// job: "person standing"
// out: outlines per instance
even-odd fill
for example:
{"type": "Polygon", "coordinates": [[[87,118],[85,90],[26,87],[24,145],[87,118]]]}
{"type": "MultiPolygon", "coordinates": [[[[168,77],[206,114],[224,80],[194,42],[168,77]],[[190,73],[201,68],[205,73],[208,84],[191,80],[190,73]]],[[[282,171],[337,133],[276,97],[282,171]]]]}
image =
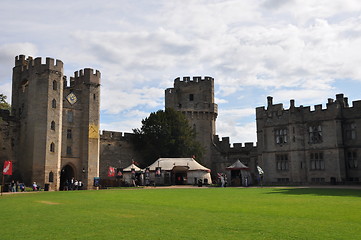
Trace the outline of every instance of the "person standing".
{"type": "Polygon", "coordinates": [[[74,178],[75,177],[71,178],[70,183],[70,190],[74,190],[74,178]]]}
{"type": "Polygon", "coordinates": [[[78,180],[74,180],[74,190],[78,190],[78,180]]]}
{"type": "Polygon", "coordinates": [[[11,183],[11,192],[16,192],[16,184],[14,180],[12,180],[11,183]]]}
{"type": "Polygon", "coordinates": [[[67,178],[64,184],[64,189],[62,190],[67,191],[68,191],[69,183],[68,179],[67,178]]]}
{"type": "Polygon", "coordinates": [[[222,173],[220,177],[221,183],[221,187],[224,187],[225,183],[225,179],[222,173]]]}
{"type": "Polygon", "coordinates": [[[36,182],[33,182],[33,186],[31,187],[33,187],[33,191],[34,191],[38,190],[38,186],[37,186],[36,182]]]}

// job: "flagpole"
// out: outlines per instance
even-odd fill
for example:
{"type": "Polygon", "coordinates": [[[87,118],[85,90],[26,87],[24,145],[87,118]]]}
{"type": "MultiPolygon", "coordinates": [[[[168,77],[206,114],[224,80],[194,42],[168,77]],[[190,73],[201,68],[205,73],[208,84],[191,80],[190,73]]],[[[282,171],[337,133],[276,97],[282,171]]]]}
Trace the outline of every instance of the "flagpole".
{"type": "Polygon", "coordinates": [[[1,192],[1,197],[3,195],[4,181],[4,174],[2,174],[2,179],[1,192]]]}

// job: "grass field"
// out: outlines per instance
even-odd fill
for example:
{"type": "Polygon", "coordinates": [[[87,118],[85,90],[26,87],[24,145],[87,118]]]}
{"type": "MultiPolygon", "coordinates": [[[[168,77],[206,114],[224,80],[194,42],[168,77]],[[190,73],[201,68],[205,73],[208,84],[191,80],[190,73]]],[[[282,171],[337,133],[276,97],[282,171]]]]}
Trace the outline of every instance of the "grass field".
{"type": "Polygon", "coordinates": [[[281,188],[209,188],[167,189],[157,188],[155,189],[126,189],[91,191],[47,192],[16,194],[5,194],[0,199],[0,230],[0,239],[5,240],[22,239],[63,239],[198,239],[361,239],[361,190],[343,189],[281,188]]]}

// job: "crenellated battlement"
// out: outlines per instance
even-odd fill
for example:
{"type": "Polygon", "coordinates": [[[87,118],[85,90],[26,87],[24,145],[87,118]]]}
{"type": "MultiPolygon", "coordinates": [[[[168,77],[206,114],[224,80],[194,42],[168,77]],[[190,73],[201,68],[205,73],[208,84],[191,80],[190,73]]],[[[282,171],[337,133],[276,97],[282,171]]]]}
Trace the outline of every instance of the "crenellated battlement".
{"type": "Polygon", "coordinates": [[[74,78],[78,78],[83,77],[91,76],[91,75],[95,76],[99,78],[101,77],[100,71],[96,69],[94,74],[94,70],[90,68],[84,68],[86,69],[82,69],[78,71],[75,71],[74,74],[74,78]]]}
{"type": "Polygon", "coordinates": [[[94,70],[90,68],[85,68],[74,72],[74,76],[72,77],[70,77],[70,85],[71,87],[82,83],[88,83],[95,84],[95,86],[99,86],[100,82],[101,74],[99,70],[94,70]]]}
{"type": "Polygon", "coordinates": [[[181,79],[180,77],[175,78],[174,81],[176,83],[180,82],[187,83],[197,83],[207,81],[212,81],[213,83],[214,79],[214,78],[207,76],[206,75],[203,79],[201,76],[195,76],[191,78],[192,77],[186,76],[181,79]]]}
{"type": "Polygon", "coordinates": [[[21,67],[21,71],[26,71],[32,68],[37,69],[48,69],[61,72],[63,71],[63,62],[60,60],[47,57],[45,60],[45,63],[43,63],[43,59],[40,57],[35,58],[34,60],[32,56],[25,57],[27,56],[24,55],[20,55],[15,57],[15,67],[21,67]]]}
{"type": "Polygon", "coordinates": [[[220,149],[225,152],[230,152],[241,151],[239,152],[245,151],[249,151],[256,150],[256,147],[253,142],[239,143],[233,143],[233,147],[231,146],[229,137],[222,137],[222,140],[220,140],[218,135],[214,135],[213,140],[214,144],[220,149]]]}
{"type": "Polygon", "coordinates": [[[273,98],[269,96],[267,99],[268,104],[266,109],[263,105],[263,107],[256,107],[256,117],[259,119],[263,117],[272,118],[279,118],[302,114],[305,117],[309,116],[310,117],[316,116],[319,117],[330,117],[341,114],[341,111],[346,114],[350,112],[361,112],[361,100],[355,101],[352,102],[352,106],[349,106],[348,99],[347,97],[344,97],[344,94],[337,94],[335,99],[329,98],[324,109],[322,104],[317,104],[313,106],[312,110],[310,106],[305,106],[301,105],[298,107],[295,106],[295,100],[291,99],[289,109],[284,109],[282,104],[273,104],[273,98]]]}
{"type": "Polygon", "coordinates": [[[128,141],[135,135],[132,133],[126,133],[113,131],[109,131],[103,130],[100,135],[100,138],[103,140],[111,140],[124,141],[128,141]]]}

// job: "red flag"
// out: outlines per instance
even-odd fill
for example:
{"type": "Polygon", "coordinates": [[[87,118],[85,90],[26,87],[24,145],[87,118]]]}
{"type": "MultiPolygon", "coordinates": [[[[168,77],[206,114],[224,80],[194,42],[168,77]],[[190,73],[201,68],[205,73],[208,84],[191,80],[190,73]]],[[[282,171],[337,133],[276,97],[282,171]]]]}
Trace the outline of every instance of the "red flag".
{"type": "Polygon", "coordinates": [[[6,161],[4,162],[3,175],[12,175],[12,162],[10,161],[6,161]]]}
{"type": "Polygon", "coordinates": [[[108,172],[108,176],[110,177],[114,177],[115,175],[115,168],[113,167],[109,167],[108,172]]]}

